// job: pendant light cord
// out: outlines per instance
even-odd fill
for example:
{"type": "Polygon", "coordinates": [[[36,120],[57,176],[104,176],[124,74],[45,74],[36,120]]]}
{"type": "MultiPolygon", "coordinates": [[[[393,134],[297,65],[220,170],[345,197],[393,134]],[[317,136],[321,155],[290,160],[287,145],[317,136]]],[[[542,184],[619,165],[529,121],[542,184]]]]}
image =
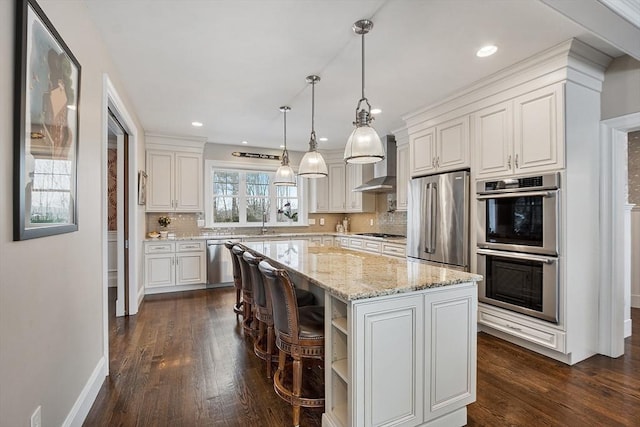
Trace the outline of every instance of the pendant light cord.
{"type": "Polygon", "coordinates": [[[362,44],[361,48],[362,52],[362,68],[361,66],[362,72],[361,70],[362,78],[362,99],[365,99],[365,35],[363,32],[362,37],[362,44]]]}
{"type": "Polygon", "coordinates": [[[312,134],[315,134],[314,124],[315,106],[315,81],[316,80],[312,81],[312,126],[312,134]]]}

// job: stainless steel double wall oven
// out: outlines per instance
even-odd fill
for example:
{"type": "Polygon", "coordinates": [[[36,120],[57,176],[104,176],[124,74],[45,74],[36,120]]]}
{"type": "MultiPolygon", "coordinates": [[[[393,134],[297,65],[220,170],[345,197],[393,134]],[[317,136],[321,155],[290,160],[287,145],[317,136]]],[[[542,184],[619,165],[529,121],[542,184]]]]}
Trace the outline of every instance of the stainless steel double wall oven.
{"type": "Polygon", "coordinates": [[[546,175],[519,177],[497,180],[478,181],[476,195],[478,207],[477,270],[485,278],[479,288],[479,301],[552,322],[558,323],[559,267],[560,174],[555,173],[546,175]]]}

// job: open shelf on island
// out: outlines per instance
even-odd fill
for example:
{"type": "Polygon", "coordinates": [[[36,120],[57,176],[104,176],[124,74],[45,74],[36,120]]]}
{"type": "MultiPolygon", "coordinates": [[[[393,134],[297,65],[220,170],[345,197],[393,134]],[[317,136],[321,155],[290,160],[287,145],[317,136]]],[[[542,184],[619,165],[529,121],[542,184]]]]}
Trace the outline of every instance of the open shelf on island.
{"type": "Polygon", "coordinates": [[[347,319],[346,317],[339,317],[332,319],[332,322],[333,326],[346,335],[348,334],[347,319]]]}
{"type": "Polygon", "coordinates": [[[345,359],[340,359],[333,362],[332,364],[332,368],[337,375],[346,383],[348,383],[348,359],[344,358],[345,359]]]}

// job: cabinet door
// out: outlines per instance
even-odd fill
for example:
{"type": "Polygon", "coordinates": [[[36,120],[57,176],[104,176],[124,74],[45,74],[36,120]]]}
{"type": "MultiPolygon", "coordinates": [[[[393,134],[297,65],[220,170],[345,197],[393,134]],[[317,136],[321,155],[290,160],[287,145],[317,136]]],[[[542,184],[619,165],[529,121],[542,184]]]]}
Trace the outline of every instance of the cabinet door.
{"type": "Polygon", "coordinates": [[[410,175],[413,177],[426,174],[435,171],[436,134],[435,127],[422,130],[410,135],[410,175]]]}
{"type": "Polygon", "coordinates": [[[511,173],[513,169],[513,151],[512,100],[504,103],[486,108],[473,114],[473,133],[475,165],[478,176],[491,176],[511,173]]]}
{"type": "Polygon", "coordinates": [[[345,198],[346,212],[375,212],[375,194],[371,193],[354,192],[353,189],[372,179],[374,172],[374,168],[373,164],[348,164],[346,167],[346,181],[345,198]]]}
{"type": "Polygon", "coordinates": [[[423,350],[424,346],[423,325],[423,294],[354,305],[355,331],[355,341],[352,347],[355,359],[354,365],[355,373],[351,383],[357,386],[351,406],[355,412],[353,425],[364,426],[410,426],[421,425],[423,421],[423,350]]]}
{"type": "Polygon", "coordinates": [[[560,169],[564,167],[563,85],[559,84],[554,86],[540,89],[516,98],[514,102],[514,164],[517,172],[533,172],[560,169]]]}
{"type": "Polygon", "coordinates": [[[146,171],[148,175],[147,186],[147,196],[146,211],[156,211],[165,212],[174,210],[174,185],[173,181],[174,171],[174,154],[169,151],[147,151],[146,158],[146,171]]]}
{"type": "Polygon", "coordinates": [[[175,284],[175,257],[173,253],[169,253],[167,254],[154,254],[145,256],[145,287],[152,287],[171,286],[175,284]]]}
{"type": "Polygon", "coordinates": [[[468,116],[464,116],[444,123],[437,126],[436,149],[436,168],[441,171],[457,169],[469,166],[469,123],[468,116]]]}
{"type": "Polygon", "coordinates": [[[345,173],[346,169],[343,163],[337,164],[328,164],[329,182],[329,189],[328,187],[329,195],[329,212],[345,212],[345,180],[346,178],[345,173]]]}
{"type": "Polygon", "coordinates": [[[175,211],[186,212],[192,211],[199,212],[203,210],[203,171],[202,156],[198,154],[177,152],[175,155],[175,163],[176,167],[175,176],[175,211]]]}
{"type": "Polygon", "coordinates": [[[476,395],[477,309],[477,294],[475,285],[459,289],[425,293],[424,349],[425,365],[424,377],[425,391],[424,400],[425,422],[461,408],[475,401],[476,395]]]}
{"type": "Polygon", "coordinates": [[[176,285],[195,284],[206,283],[206,267],[205,252],[189,252],[187,253],[180,253],[176,255],[176,285]]]}
{"type": "Polygon", "coordinates": [[[406,211],[408,206],[408,187],[410,178],[409,173],[409,144],[405,144],[397,147],[397,156],[396,160],[397,162],[396,169],[397,167],[396,178],[396,197],[397,201],[396,208],[399,211],[406,211]]]}
{"type": "Polygon", "coordinates": [[[310,194],[309,201],[309,212],[314,213],[329,212],[329,180],[328,176],[323,178],[309,179],[309,190],[310,194]]]}

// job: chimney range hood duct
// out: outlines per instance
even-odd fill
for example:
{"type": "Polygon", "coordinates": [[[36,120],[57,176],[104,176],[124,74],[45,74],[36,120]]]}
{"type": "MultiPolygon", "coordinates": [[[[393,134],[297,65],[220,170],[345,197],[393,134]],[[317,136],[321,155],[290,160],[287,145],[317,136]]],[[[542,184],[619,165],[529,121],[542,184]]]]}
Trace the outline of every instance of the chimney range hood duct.
{"type": "Polygon", "coordinates": [[[353,191],[376,193],[390,193],[396,191],[396,143],[394,135],[387,135],[382,141],[386,151],[386,155],[383,160],[374,164],[374,178],[367,182],[353,189],[353,191]]]}

